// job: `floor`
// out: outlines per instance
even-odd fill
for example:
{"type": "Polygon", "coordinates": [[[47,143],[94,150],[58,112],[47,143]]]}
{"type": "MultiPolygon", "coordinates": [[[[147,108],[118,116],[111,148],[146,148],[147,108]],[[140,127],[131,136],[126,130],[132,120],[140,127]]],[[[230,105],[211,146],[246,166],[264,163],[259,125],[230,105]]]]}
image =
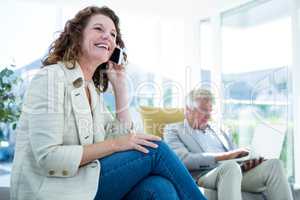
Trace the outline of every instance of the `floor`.
{"type": "Polygon", "coordinates": [[[12,164],[10,163],[4,163],[0,162],[0,187],[9,187],[10,183],[10,176],[11,168],[12,164]]]}
{"type": "MultiPolygon", "coordinates": [[[[10,177],[10,173],[12,164],[10,163],[1,163],[0,161],[0,200],[9,200],[9,195],[10,177]]],[[[300,200],[300,187],[297,187],[295,191],[294,192],[294,196],[295,196],[294,200],[300,200]]]]}
{"type": "Polygon", "coordinates": [[[11,166],[13,165],[10,163],[4,163],[0,162],[0,200],[9,200],[9,194],[10,178],[11,166]]]}

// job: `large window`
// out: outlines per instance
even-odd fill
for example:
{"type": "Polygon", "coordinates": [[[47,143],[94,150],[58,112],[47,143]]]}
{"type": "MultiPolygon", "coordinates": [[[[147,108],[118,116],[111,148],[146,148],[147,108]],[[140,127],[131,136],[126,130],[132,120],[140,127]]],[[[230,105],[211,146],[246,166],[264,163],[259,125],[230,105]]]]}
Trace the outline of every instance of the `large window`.
{"type": "Polygon", "coordinates": [[[280,147],[280,159],[283,160],[290,179],[293,179],[293,157],[291,153],[293,149],[291,115],[291,87],[292,79],[290,70],[292,51],[291,41],[292,37],[291,29],[291,17],[288,10],[288,3],[284,0],[272,0],[268,1],[256,1],[236,9],[221,14],[222,41],[222,92],[223,90],[222,113],[223,121],[231,130],[237,143],[241,146],[251,146],[253,137],[256,132],[260,130],[260,134],[266,136],[266,143],[265,148],[268,148],[268,141],[278,136],[274,135],[268,135],[269,132],[275,132],[280,135],[279,139],[280,147]]]}
{"type": "Polygon", "coordinates": [[[210,85],[211,83],[211,68],[212,70],[214,64],[213,59],[213,32],[212,23],[210,19],[205,19],[200,22],[200,56],[201,76],[201,82],[205,84],[210,85]]]}

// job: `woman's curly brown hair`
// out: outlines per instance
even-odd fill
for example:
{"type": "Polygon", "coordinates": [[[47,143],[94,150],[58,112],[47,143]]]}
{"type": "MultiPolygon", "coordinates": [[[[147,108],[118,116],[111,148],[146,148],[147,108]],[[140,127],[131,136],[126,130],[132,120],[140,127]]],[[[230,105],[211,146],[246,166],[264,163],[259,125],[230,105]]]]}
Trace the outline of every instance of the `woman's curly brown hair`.
{"type": "MultiPolygon", "coordinates": [[[[78,12],[73,19],[67,21],[64,28],[63,32],[61,32],[59,36],[50,46],[48,54],[42,62],[43,63],[43,67],[48,65],[55,64],[60,61],[64,62],[68,62],[72,63],[71,67],[67,67],[71,69],[75,67],[75,64],[78,60],[81,53],[81,44],[83,35],[83,31],[87,25],[91,17],[98,14],[101,14],[108,17],[113,21],[116,28],[117,35],[116,40],[116,44],[122,48],[126,47],[122,39],[119,24],[119,18],[114,11],[107,7],[103,6],[104,7],[89,6],[78,12]]],[[[108,78],[106,72],[106,67],[107,63],[102,63],[97,69],[94,74],[93,79],[96,87],[102,92],[106,91],[108,84],[108,78]]]]}

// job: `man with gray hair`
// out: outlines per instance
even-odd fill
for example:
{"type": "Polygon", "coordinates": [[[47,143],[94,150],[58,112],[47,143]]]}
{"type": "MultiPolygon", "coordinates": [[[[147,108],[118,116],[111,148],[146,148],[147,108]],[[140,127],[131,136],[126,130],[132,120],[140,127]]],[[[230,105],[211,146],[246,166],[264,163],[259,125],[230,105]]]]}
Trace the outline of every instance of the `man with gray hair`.
{"type": "Polygon", "coordinates": [[[231,160],[236,158],[245,156],[250,152],[245,148],[236,148],[231,137],[208,122],[211,116],[212,108],[214,101],[214,95],[208,90],[199,88],[190,92],[187,98],[185,110],[185,118],[184,122],[168,125],[165,129],[164,139],[169,146],[173,149],[189,170],[200,186],[205,188],[217,190],[217,196],[218,200],[242,200],[241,191],[254,192],[262,192],[264,191],[268,200],[293,200],[292,196],[281,162],[277,159],[273,159],[267,160],[259,159],[247,161],[241,166],[236,162],[231,160]],[[226,162],[219,162],[227,160],[226,162]]]}

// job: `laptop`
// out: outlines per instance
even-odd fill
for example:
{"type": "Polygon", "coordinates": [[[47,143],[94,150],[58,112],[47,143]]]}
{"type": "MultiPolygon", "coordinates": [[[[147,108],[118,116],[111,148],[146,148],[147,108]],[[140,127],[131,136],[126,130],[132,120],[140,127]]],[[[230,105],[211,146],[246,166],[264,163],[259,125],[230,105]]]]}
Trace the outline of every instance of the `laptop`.
{"type": "Polygon", "coordinates": [[[250,148],[257,156],[261,156],[267,159],[270,159],[275,158],[279,159],[282,149],[285,137],[286,131],[287,130],[285,125],[283,124],[271,124],[273,125],[265,124],[259,124],[255,129],[250,148]]]}
{"type": "MultiPolygon", "coordinates": [[[[252,159],[257,159],[260,157],[262,157],[266,159],[270,159],[274,158],[279,159],[281,153],[284,140],[286,131],[286,126],[282,124],[275,124],[270,125],[266,124],[259,124],[255,129],[251,143],[249,147],[250,151],[248,155],[240,158],[230,159],[235,161],[241,163],[244,161],[252,159]]],[[[221,163],[228,161],[226,160],[222,161],[218,162],[221,163]]]]}

